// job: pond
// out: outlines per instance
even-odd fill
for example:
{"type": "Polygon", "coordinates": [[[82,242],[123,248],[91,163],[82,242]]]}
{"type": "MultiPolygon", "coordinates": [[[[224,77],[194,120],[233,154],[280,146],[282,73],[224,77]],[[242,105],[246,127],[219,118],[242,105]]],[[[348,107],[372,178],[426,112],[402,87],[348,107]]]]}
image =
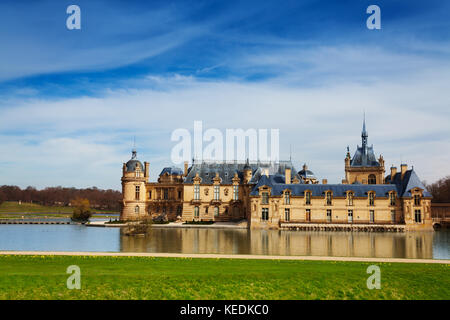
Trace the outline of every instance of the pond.
{"type": "Polygon", "coordinates": [[[88,227],[81,225],[0,225],[0,250],[41,251],[83,251],[192,253],[245,254],[276,255],[348,256],[353,257],[378,257],[401,258],[436,259],[450,259],[450,231],[393,233],[337,232],[305,231],[256,230],[236,229],[180,228],[167,228],[154,227],[146,237],[135,237],[120,235],[120,228],[108,228],[88,227]]]}

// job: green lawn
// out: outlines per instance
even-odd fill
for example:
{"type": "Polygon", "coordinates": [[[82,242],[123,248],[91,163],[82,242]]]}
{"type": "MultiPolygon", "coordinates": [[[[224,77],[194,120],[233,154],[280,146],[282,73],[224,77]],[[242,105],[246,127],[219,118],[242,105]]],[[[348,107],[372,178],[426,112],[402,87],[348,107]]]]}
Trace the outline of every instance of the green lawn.
{"type": "MultiPolygon", "coordinates": [[[[37,204],[31,203],[23,203],[19,205],[17,201],[4,201],[0,206],[0,218],[17,218],[17,215],[9,215],[6,213],[36,213],[36,215],[27,215],[28,218],[34,217],[38,217],[42,218],[42,214],[46,213],[45,214],[49,217],[68,217],[73,213],[73,208],[69,207],[61,206],[45,206],[37,204]]],[[[115,213],[110,211],[104,210],[93,210],[93,212],[98,213],[105,213],[106,216],[108,212],[109,213],[115,213]]]]}
{"type": "Polygon", "coordinates": [[[366,286],[367,275],[366,268],[373,263],[309,261],[224,259],[126,257],[52,256],[9,256],[0,256],[0,299],[450,299],[450,284],[449,265],[431,264],[377,263],[381,270],[381,289],[368,290],[366,286]],[[70,290],[66,288],[66,268],[70,265],[78,265],[81,270],[81,290],[70,290]]]}

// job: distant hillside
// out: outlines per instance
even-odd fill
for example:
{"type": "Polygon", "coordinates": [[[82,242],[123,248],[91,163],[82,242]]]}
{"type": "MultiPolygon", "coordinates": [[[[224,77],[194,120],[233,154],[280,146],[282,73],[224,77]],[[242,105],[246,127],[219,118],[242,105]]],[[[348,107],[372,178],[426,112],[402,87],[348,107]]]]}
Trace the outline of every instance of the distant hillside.
{"type": "Polygon", "coordinates": [[[97,209],[113,211],[119,211],[120,207],[120,202],[122,198],[121,192],[109,189],[107,190],[102,190],[95,187],[83,189],[56,187],[51,187],[39,190],[33,187],[28,187],[24,190],[17,186],[4,186],[0,186],[0,203],[8,201],[22,202],[22,205],[31,204],[30,208],[36,208],[33,204],[44,206],[59,207],[66,208],[71,211],[70,205],[71,201],[77,198],[85,198],[89,200],[92,208],[97,209]]]}

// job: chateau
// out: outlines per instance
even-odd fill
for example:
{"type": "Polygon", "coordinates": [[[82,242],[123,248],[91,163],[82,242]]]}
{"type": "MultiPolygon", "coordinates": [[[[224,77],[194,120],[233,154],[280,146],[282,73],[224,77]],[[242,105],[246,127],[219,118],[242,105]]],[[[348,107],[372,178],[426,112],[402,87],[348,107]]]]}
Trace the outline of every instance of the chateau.
{"type": "Polygon", "coordinates": [[[301,229],[310,226],[324,230],[339,226],[340,230],[367,229],[371,230],[376,226],[387,227],[391,226],[396,230],[432,230],[431,207],[431,195],[425,188],[413,169],[408,169],[407,164],[401,164],[398,172],[396,167],[391,167],[389,174],[385,176],[384,158],[380,156],[377,160],[372,146],[368,146],[368,135],[364,121],[361,137],[363,142],[356,150],[352,158],[348,146],[345,161],[345,177],[340,184],[328,184],[324,178],[321,184],[305,164],[298,173],[291,161],[280,161],[275,163],[251,162],[240,163],[193,161],[190,165],[186,162],[183,169],[172,167],[164,168],[160,174],[157,182],[149,182],[149,163],[138,161],[136,150],[132,151],[132,157],[128,162],[123,164],[122,185],[123,200],[122,205],[121,220],[131,220],[149,216],[155,219],[191,221],[234,221],[247,220],[249,228],[301,229]]]}

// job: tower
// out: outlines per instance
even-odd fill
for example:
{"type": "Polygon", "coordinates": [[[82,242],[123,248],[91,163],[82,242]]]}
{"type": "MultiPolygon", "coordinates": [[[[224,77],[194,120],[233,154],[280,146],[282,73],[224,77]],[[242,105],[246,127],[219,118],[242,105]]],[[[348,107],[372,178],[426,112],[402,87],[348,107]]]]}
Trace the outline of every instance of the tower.
{"type": "Polygon", "coordinates": [[[144,166],[137,158],[137,151],[133,148],[131,160],[123,164],[122,173],[122,208],[120,218],[120,220],[130,220],[142,218],[143,216],[147,215],[146,200],[146,182],[148,182],[149,174],[149,163],[144,161],[144,166]]]}
{"type": "Polygon", "coordinates": [[[364,117],[361,135],[361,148],[359,145],[352,159],[350,156],[350,152],[347,146],[347,154],[345,160],[345,178],[344,182],[350,184],[354,183],[369,184],[384,184],[384,175],[385,171],[384,166],[384,160],[381,154],[377,161],[373,149],[373,145],[369,146],[368,143],[368,133],[366,129],[365,115],[364,117]]]}

